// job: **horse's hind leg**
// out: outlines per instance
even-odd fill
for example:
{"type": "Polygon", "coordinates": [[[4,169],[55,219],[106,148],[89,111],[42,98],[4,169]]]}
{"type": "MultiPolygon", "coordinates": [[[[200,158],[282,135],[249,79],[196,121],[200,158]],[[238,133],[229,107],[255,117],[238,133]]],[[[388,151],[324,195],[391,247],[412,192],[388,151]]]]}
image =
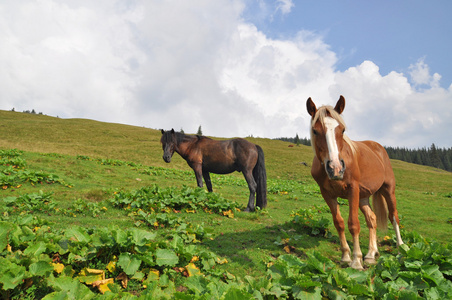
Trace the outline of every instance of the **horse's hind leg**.
{"type": "Polygon", "coordinates": [[[371,210],[369,202],[369,198],[360,199],[360,204],[359,202],[360,209],[365,216],[366,221],[369,232],[369,249],[367,254],[364,259],[365,262],[369,264],[376,264],[376,258],[379,254],[377,246],[377,237],[376,233],[377,223],[375,213],[371,210]]]}
{"type": "Polygon", "coordinates": [[[249,200],[247,207],[245,210],[245,212],[251,212],[255,210],[255,204],[254,206],[255,199],[255,195],[257,187],[257,184],[252,174],[252,170],[247,170],[242,172],[247,182],[249,189],[250,193],[249,200]]]}
{"type": "Polygon", "coordinates": [[[209,172],[207,172],[203,171],[202,175],[203,175],[204,180],[206,184],[206,186],[209,192],[212,192],[213,191],[212,186],[211,180],[209,172]]]}
{"type": "Polygon", "coordinates": [[[387,205],[388,209],[388,217],[393,226],[396,236],[397,242],[397,246],[399,246],[404,243],[403,242],[401,237],[399,221],[398,212],[396,207],[395,188],[393,187],[388,187],[390,188],[381,189],[381,192],[386,200],[387,205]]]}

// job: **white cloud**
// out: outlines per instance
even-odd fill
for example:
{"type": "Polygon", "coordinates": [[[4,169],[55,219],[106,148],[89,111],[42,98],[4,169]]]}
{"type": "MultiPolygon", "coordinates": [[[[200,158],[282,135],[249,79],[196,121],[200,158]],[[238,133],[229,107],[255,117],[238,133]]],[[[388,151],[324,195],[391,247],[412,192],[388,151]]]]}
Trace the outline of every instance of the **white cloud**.
{"type": "Polygon", "coordinates": [[[416,87],[417,86],[426,85],[434,87],[439,87],[439,82],[442,76],[437,73],[430,75],[430,70],[428,65],[424,62],[426,58],[420,58],[416,63],[409,66],[410,74],[412,80],[416,87]]]}
{"type": "Polygon", "coordinates": [[[311,95],[325,96],[334,76],[333,69],[336,58],[326,45],[318,39],[308,38],[306,33],[302,33],[295,39],[290,41],[270,40],[250,24],[241,24],[223,52],[222,62],[224,63],[221,74],[220,81],[223,91],[236,93],[248,103],[256,106],[269,124],[257,124],[254,134],[260,136],[281,136],[285,130],[286,134],[290,132],[304,131],[308,124],[308,114],[304,115],[305,100],[311,95]],[[298,123],[300,117],[305,120],[302,125],[298,123]],[[286,128],[283,132],[281,128],[286,128]]]}
{"type": "MultiPolygon", "coordinates": [[[[225,137],[254,135],[263,137],[308,136],[309,117],[305,107],[306,98],[312,97],[317,104],[334,104],[341,93],[348,103],[344,115],[352,139],[375,139],[386,145],[417,147],[428,146],[433,142],[439,146],[450,146],[450,140],[445,135],[451,126],[451,111],[452,87],[448,90],[438,87],[439,74],[431,74],[427,64],[421,59],[410,67],[411,84],[405,74],[394,72],[382,77],[376,64],[368,60],[339,73],[335,68],[338,58],[321,37],[307,31],[301,31],[294,37],[282,40],[268,38],[252,24],[244,21],[242,17],[248,2],[239,0],[199,0],[187,2],[166,1],[160,2],[139,0],[114,3],[110,1],[39,1],[9,1],[0,3],[0,79],[3,84],[0,94],[0,108],[21,110],[34,109],[53,116],[88,118],[105,121],[168,129],[173,128],[193,132],[201,125],[205,134],[225,137]]],[[[293,1],[276,1],[281,14],[289,13],[293,5],[293,1]]]]}
{"type": "Polygon", "coordinates": [[[42,1],[11,1],[1,5],[0,34],[3,40],[0,52],[0,77],[5,85],[1,92],[3,108],[30,109],[34,108],[45,113],[67,117],[79,116],[104,119],[111,115],[120,115],[131,96],[130,90],[135,86],[135,79],[129,76],[130,67],[127,62],[129,58],[127,53],[137,47],[131,43],[131,31],[127,30],[129,21],[133,21],[134,17],[120,12],[106,2],[100,7],[72,7],[64,2],[42,1]]]}
{"type": "MultiPolygon", "coordinates": [[[[336,84],[331,86],[330,90],[333,95],[341,93],[346,97],[346,104],[344,116],[349,128],[349,136],[355,140],[374,139],[385,145],[407,147],[419,147],[428,146],[432,143],[445,147],[450,146],[450,141],[447,137],[447,131],[443,129],[452,127],[451,115],[452,89],[446,90],[437,86],[435,81],[422,82],[429,85],[424,90],[418,90],[409,84],[408,79],[401,73],[392,72],[385,76],[381,75],[377,66],[369,60],[356,67],[352,67],[344,72],[337,72],[335,80],[336,84]]],[[[423,75],[427,78],[432,78],[428,72],[423,75]]]]}
{"type": "Polygon", "coordinates": [[[282,14],[286,14],[290,13],[291,10],[294,6],[294,4],[292,0],[277,0],[277,9],[280,10],[282,14]]]}

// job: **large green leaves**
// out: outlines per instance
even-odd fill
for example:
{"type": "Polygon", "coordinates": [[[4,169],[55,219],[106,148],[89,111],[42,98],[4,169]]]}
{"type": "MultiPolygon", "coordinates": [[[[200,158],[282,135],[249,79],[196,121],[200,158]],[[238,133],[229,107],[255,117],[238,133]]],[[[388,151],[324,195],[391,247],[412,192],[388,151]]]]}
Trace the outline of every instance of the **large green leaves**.
{"type": "Polygon", "coordinates": [[[42,299],[48,300],[71,299],[91,299],[95,298],[95,294],[91,292],[91,291],[86,285],[82,284],[79,280],[64,276],[64,277],[57,278],[50,276],[48,280],[48,284],[56,291],[49,294],[42,299]]]}
{"type": "MultiPolygon", "coordinates": [[[[446,299],[452,294],[452,284],[450,280],[452,273],[452,247],[428,241],[416,236],[405,238],[406,244],[401,246],[399,255],[383,255],[377,266],[361,271],[338,267],[336,263],[312,250],[306,251],[302,259],[293,255],[283,255],[270,261],[266,276],[258,278],[246,277],[243,281],[215,266],[227,261],[207,249],[203,243],[208,235],[201,224],[196,226],[178,219],[177,227],[160,230],[137,228],[121,228],[114,226],[92,229],[74,226],[62,233],[49,224],[43,225],[34,217],[29,214],[9,222],[0,222],[0,289],[18,292],[19,298],[36,289],[44,299],[93,298],[106,299],[125,298],[136,299],[134,295],[125,294],[122,284],[129,279],[129,286],[137,290],[141,297],[185,299],[314,299],[329,298],[334,299],[357,298],[393,299],[397,298],[416,299],[420,297],[446,299]],[[111,291],[101,296],[96,289],[87,289],[87,278],[82,279],[81,271],[92,268],[102,272],[102,276],[98,275],[93,280],[99,281],[99,277],[116,278],[120,273],[123,281],[118,280],[112,285],[108,285],[111,291]]],[[[198,190],[181,192],[173,190],[152,189],[148,191],[143,190],[127,204],[142,206],[142,217],[154,218],[157,223],[163,222],[164,218],[144,212],[150,193],[156,193],[156,197],[165,208],[172,201],[178,205],[198,205],[198,193],[203,198],[203,192],[198,190]],[[133,203],[137,199],[143,199],[140,203],[133,203]]]]}
{"type": "Polygon", "coordinates": [[[42,253],[46,251],[46,245],[44,242],[40,241],[30,245],[26,250],[25,248],[24,255],[26,255],[32,257],[36,257],[42,253]]]}
{"type": "Polygon", "coordinates": [[[45,277],[52,273],[53,269],[53,267],[50,263],[49,261],[45,261],[41,260],[34,263],[29,266],[29,271],[32,276],[45,276],[45,277]]]}
{"type": "Polygon", "coordinates": [[[142,261],[129,253],[121,253],[117,265],[122,268],[127,275],[131,276],[135,274],[138,270],[140,266],[142,261]]]}
{"type": "Polygon", "coordinates": [[[5,249],[9,242],[8,238],[9,234],[13,226],[13,224],[6,222],[0,222],[0,251],[2,251],[5,249]]]}
{"type": "MultiPolygon", "coordinates": [[[[200,188],[193,189],[188,187],[183,187],[182,189],[170,188],[163,189],[157,186],[145,187],[138,190],[130,191],[122,191],[115,194],[114,199],[111,200],[111,205],[129,210],[136,210],[141,215],[146,216],[146,214],[154,214],[154,211],[159,212],[169,210],[177,210],[175,211],[186,210],[193,211],[207,209],[219,213],[223,211],[231,210],[240,207],[237,203],[224,198],[215,193],[208,193],[204,190],[200,188]]],[[[156,221],[154,220],[151,225],[156,221]]]]}
{"type": "Polygon", "coordinates": [[[135,228],[134,228],[130,230],[130,234],[132,243],[138,246],[143,246],[146,244],[151,242],[156,238],[157,234],[152,232],[135,228]]]}
{"type": "Polygon", "coordinates": [[[156,253],[155,254],[156,258],[156,262],[158,266],[167,266],[172,267],[176,265],[178,263],[179,259],[175,252],[171,250],[165,249],[157,249],[156,253]]]}
{"type": "Polygon", "coordinates": [[[3,290],[13,289],[17,286],[22,283],[22,281],[26,276],[26,269],[24,266],[15,264],[16,263],[11,262],[7,259],[0,257],[0,282],[2,285],[3,290]]]}
{"type": "Polygon", "coordinates": [[[70,228],[66,231],[65,235],[70,241],[82,244],[86,244],[90,242],[91,240],[90,236],[87,232],[86,229],[78,226],[77,226],[70,228]]]}

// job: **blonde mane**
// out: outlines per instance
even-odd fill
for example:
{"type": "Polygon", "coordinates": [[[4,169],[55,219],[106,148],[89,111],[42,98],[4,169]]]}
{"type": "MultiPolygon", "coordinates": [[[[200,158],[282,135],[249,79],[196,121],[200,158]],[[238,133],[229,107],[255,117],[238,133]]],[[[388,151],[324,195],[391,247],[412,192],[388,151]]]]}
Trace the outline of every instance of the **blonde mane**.
{"type": "MultiPolygon", "coordinates": [[[[323,127],[325,123],[325,118],[329,116],[336,120],[338,123],[346,128],[346,125],[341,115],[337,112],[336,112],[332,106],[321,106],[317,111],[314,117],[312,118],[311,123],[311,145],[313,149],[313,150],[315,154],[315,137],[312,129],[316,122],[319,120],[323,127]]],[[[353,155],[356,153],[356,149],[355,144],[349,137],[344,134],[343,138],[345,142],[349,145],[352,151],[353,155]]]]}

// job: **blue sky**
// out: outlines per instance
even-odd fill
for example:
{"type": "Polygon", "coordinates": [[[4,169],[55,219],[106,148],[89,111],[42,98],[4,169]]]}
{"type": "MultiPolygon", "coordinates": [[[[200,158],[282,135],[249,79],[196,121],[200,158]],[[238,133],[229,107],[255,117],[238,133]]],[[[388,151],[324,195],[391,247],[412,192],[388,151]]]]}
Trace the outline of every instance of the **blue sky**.
{"type": "Polygon", "coordinates": [[[311,1],[300,0],[293,2],[290,12],[283,14],[279,12],[274,14],[280,3],[272,2],[250,1],[250,5],[245,13],[245,18],[251,21],[262,31],[272,38],[289,38],[296,35],[301,30],[308,30],[322,36],[324,40],[339,57],[337,69],[343,71],[366,60],[372,61],[378,65],[382,74],[387,74],[392,71],[407,73],[410,65],[422,57],[432,71],[441,74],[440,85],[447,88],[452,82],[452,38],[451,34],[452,26],[452,1],[445,0],[433,1],[412,0],[384,1],[335,1],[331,0],[311,1]],[[263,10],[268,13],[255,14],[263,10]]]}
{"type": "Polygon", "coordinates": [[[204,134],[216,137],[242,137],[251,136],[269,138],[301,136],[308,137],[310,117],[306,111],[306,98],[311,97],[317,105],[335,104],[341,94],[347,99],[344,115],[349,137],[354,140],[374,139],[384,145],[414,148],[431,146],[452,147],[452,110],[451,21],[452,1],[309,1],[275,0],[194,0],[189,1],[105,0],[94,1],[86,0],[9,0],[0,2],[0,110],[33,110],[62,118],[84,118],[161,129],[175,129],[194,134],[201,125],[204,134]]]}

